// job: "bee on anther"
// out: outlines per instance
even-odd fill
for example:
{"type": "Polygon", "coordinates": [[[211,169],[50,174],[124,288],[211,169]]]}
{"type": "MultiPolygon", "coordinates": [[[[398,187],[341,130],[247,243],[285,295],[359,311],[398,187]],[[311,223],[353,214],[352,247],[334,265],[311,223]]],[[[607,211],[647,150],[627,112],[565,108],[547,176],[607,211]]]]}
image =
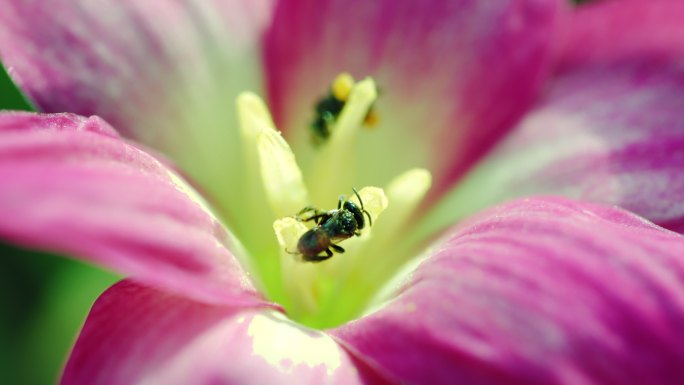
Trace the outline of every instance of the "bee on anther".
{"type": "Polygon", "coordinates": [[[297,250],[305,262],[320,262],[328,259],[333,256],[333,251],[343,254],[346,250],[336,243],[354,236],[361,236],[360,232],[366,225],[364,214],[368,219],[368,225],[372,227],[372,220],[370,215],[364,207],[363,202],[357,191],[353,189],[354,193],[359,201],[360,207],[350,200],[345,200],[344,196],[339,197],[337,209],[325,211],[309,206],[305,207],[295,217],[303,222],[314,221],[316,225],[304,233],[300,238],[297,245],[297,250]]]}
{"type": "MultiPolygon", "coordinates": [[[[311,135],[313,144],[317,146],[324,144],[329,138],[331,134],[331,129],[338,119],[349,98],[355,83],[354,79],[347,73],[338,75],[331,85],[328,95],[320,99],[315,106],[315,115],[310,125],[311,135]]],[[[365,127],[373,127],[377,125],[379,118],[372,105],[367,113],[363,123],[365,127]]]]}
{"type": "Polygon", "coordinates": [[[326,142],[331,133],[330,129],[339,116],[345,104],[345,100],[338,100],[332,93],[325,97],[319,100],[315,107],[315,117],[310,126],[312,140],[315,145],[320,145],[326,142]]]}

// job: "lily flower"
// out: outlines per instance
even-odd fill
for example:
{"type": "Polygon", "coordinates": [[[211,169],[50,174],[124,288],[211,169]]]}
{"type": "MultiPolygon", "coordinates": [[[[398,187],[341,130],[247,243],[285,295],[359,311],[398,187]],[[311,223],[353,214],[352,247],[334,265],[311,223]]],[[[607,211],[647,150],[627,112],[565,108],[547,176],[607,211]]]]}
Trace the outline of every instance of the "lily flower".
{"type": "Polygon", "coordinates": [[[93,306],[64,369],[61,384],[385,384],[678,384],[684,382],[684,243],[683,175],[684,107],[684,4],[668,0],[605,2],[573,9],[562,0],[343,1],[339,0],[115,1],[5,0],[0,15],[0,56],[12,77],[42,113],[2,112],[0,125],[0,239],[24,248],[50,251],[110,268],[128,277],[104,292],[93,306]],[[338,214],[352,215],[351,229],[335,221],[338,214]],[[301,242],[311,230],[314,243],[301,242]]]}

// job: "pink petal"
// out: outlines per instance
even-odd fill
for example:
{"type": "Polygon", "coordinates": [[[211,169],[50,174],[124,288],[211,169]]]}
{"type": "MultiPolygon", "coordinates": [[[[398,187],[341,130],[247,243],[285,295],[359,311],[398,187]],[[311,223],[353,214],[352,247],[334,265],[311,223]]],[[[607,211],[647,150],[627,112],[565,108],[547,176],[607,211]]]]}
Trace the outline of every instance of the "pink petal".
{"type": "Polygon", "coordinates": [[[414,272],[397,296],[377,312],[332,332],[362,354],[375,359],[378,364],[410,384],[545,384],[684,384],[684,258],[684,238],[621,210],[557,198],[520,200],[489,211],[459,227],[414,272]]]}
{"type": "MultiPolygon", "coordinates": [[[[0,54],[15,80],[43,112],[75,112],[85,115],[98,114],[128,135],[148,137],[153,133],[134,131],[144,129],[136,124],[146,116],[142,113],[176,107],[172,98],[180,95],[164,94],[172,87],[180,87],[183,81],[219,81],[219,75],[210,71],[225,71],[237,68],[211,68],[212,61],[225,54],[236,55],[253,45],[268,19],[270,0],[261,0],[249,2],[233,1],[226,3],[148,1],[142,2],[129,0],[96,4],[82,0],[72,1],[67,4],[56,0],[10,0],[5,2],[0,19],[0,54]]],[[[169,127],[161,127],[156,134],[163,134],[169,127]]],[[[213,84],[221,88],[227,84],[213,84]]]]}
{"type": "Polygon", "coordinates": [[[68,255],[108,267],[142,281],[199,299],[213,302],[240,301],[254,304],[263,302],[236,259],[225,246],[230,244],[229,235],[220,223],[181,189],[171,178],[169,170],[148,154],[121,140],[109,125],[97,117],[86,118],[69,114],[46,115],[26,113],[0,113],[0,189],[0,239],[20,246],[68,255]]]}
{"type": "Polygon", "coordinates": [[[324,333],[298,326],[275,312],[246,310],[237,308],[206,305],[124,281],[111,288],[98,299],[89,316],[68,362],[62,380],[63,385],[133,384],[137,383],[210,385],[227,384],[385,384],[384,380],[367,367],[347,354],[337,343],[324,333]]]}
{"type": "Polygon", "coordinates": [[[668,0],[634,1],[630,4],[621,0],[611,2],[607,1],[584,5],[577,10],[574,16],[569,40],[564,51],[561,66],[565,71],[591,66],[603,66],[607,64],[617,64],[622,61],[645,62],[659,58],[671,60],[684,54],[684,38],[682,21],[684,12],[684,4],[677,0],[668,0]]]}
{"type": "Polygon", "coordinates": [[[286,0],[278,2],[274,22],[265,42],[265,55],[270,102],[279,126],[285,129],[298,148],[308,148],[309,136],[305,129],[312,119],[314,104],[321,97],[336,74],[346,70],[356,77],[374,76],[381,92],[376,108],[382,124],[360,140],[363,154],[359,160],[360,185],[387,183],[378,177],[390,178],[410,168],[424,165],[432,170],[439,189],[451,183],[497,140],[526,109],[537,92],[548,71],[565,1],[524,0],[511,2],[445,1],[311,1],[286,0]],[[391,156],[392,162],[378,162],[377,159],[391,156]]]}
{"type": "MultiPolygon", "coordinates": [[[[490,203],[533,193],[550,193],[621,206],[663,226],[679,231],[684,231],[684,145],[684,71],[680,60],[684,55],[684,2],[660,1],[647,2],[609,2],[580,8],[574,19],[572,35],[561,66],[562,70],[546,96],[535,109],[492,154],[472,177],[468,187],[478,196],[479,204],[470,206],[475,210],[490,203]]],[[[471,201],[463,195],[461,201],[471,201]]]]}
{"type": "Polygon", "coordinates": [[[125,0],[108,2],[44,0],[10,0],[4,2],[0,14],[0,57],[15,81],[42,112],[74,112],[85,116],[99,115],[116,127],[125,136],[164,152],[214,196],[218,197],[237,180],[236,166],[241,158],[235,146],[239,139],[234,106],[236,94],[247,89],[259,92],[261,84],[258,50],[259,37],[270,19],[272,0],[152,1],[125,0]]]}

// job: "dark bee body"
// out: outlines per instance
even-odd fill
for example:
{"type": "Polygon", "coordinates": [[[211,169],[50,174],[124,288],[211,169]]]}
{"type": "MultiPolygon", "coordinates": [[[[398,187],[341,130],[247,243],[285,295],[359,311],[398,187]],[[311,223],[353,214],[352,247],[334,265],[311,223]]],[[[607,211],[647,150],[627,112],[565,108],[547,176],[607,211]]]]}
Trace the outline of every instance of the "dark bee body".
{"type": "Polygon", "coordinates": [[[315,117],[310,126],[311,130],[313,143],[316,145],[320,145],[326,142],[330,135],[330,128],[335,122],[339,116],[345,104],[345,101],[337,99],[332,93],[318,101],[315,108],[315,117]]]}
{"type": "MultiPolygon", "coordinates": [[[[351,75],[347,74],[340,74],[333,82],[327,95],[321,98],[316,104],[314,110],[315,114],[310,126],[312,142],[316,147],[325,144],[332,134],[331,130],[338,119],[347,102],[355,82],[351,75]]],[[[371,105],[363,122],[365,127],[371,128],[377,125],[378,117],[371,105]]]]}
{"type": "Polygon", "coordinates": [[[342,254],[345,250],[336,243],[354,236],[359,236],[361,231],[365,226],[364,214],[368,217],[369,225],[373,225],[370,215],[364,208],[363,203],[358,193],[354,188],[355,193],[361,204],[360,208],[353,202],[340,197],[337,210],[322,211],[312,207],[306,207],[300,211],[297,217],[304,221],[315,221],[316,225],[301,236],[298,242],[297,249],[304,261],[313,262],[323,261],[333,256],[333,250],[342,254]],[[303,219],[302,214],[312,213],[303,219]]]}

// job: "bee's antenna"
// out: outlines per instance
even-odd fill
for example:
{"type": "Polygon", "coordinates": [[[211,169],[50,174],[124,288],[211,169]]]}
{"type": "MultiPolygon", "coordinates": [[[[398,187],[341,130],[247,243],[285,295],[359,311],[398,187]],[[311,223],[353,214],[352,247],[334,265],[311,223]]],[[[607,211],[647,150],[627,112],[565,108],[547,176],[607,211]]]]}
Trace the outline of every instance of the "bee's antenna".
{"type": "Polygon", "coordinates": [[[352,188],[352,189],[360,203],[362,212],[365,213],[369,220],[369,226],[372,226],[372,219],[368,211],[366,210],[365,210],[363,202],[357,190],[353,187],[352,188]]]}
{"type": "Polygon", "coordinates": [[[356,189],[353,186],[352,189],[360,203],[362,210],[364,210],[364,205],[362,200],[356,189]]]}

